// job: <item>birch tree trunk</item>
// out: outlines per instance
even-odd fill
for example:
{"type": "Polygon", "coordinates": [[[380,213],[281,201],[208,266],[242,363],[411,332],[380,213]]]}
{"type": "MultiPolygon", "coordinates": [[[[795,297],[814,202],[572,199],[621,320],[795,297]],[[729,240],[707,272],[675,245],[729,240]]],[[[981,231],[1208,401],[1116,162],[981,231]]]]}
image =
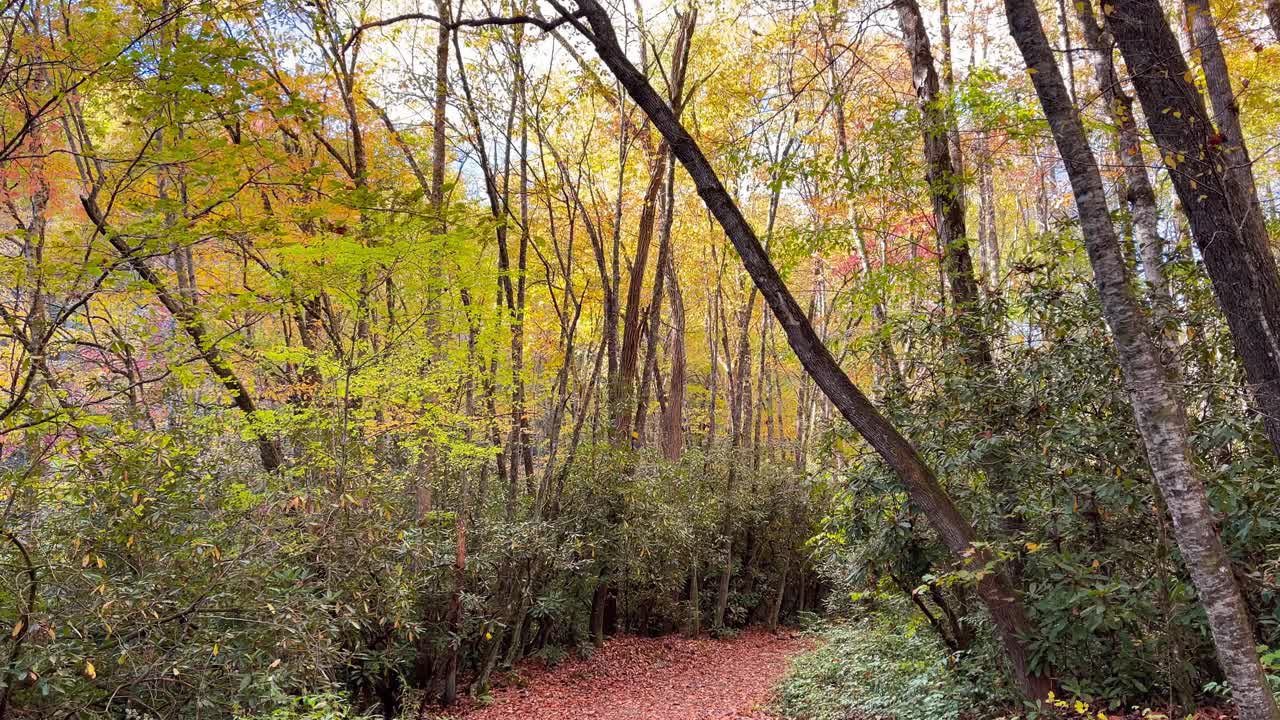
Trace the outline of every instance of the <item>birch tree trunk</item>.
{"type": "Polygon", "coordinates": [[[1240,174],[1231,170],[1233,154],[1222,149],[1227,139],[1215,132],[1181,51],[1158,0],[1116,0],[1105,20],[1126,62],[1147,121],[1164,160],[1206,266],[1216,296],[1231,329],[1234,345],[1243,362],[1255,403],[1273,450],[1280,456],[1280,280],[1268,244],[1268,235],[1251,188],[1242,184],[1240,174]]]}
{"type": "Polygon", "coordinates": [[[1169,301],[1170,287],[1163,268],[1165,243],[1159,232],[1156,199],[1147,171],[1147,166],[1133,112],[1133,100],[1124,90],[1115,68],[1113,57],[1114,40],[1099,24],[1093,11],[1092,0],[1074,3],[1087,45],[1091,50],[1096,83],[1110,120],[1113,124],[1121,162],[1123,166],[1126,189],[1145,281],[1149,294],[1158,307],[1169,301]]]}
{"type": "Polygon", "coordinates": [[[1108,210],[1101,176],[1081,121],[1063,83],[1033,0],[1004,0],[1011,32],[1021,51],[1068,174],[1077,205],[1082,230],[1103,309],[1127,381],[1136,420],[1150,464],[1173,520],[1176,539],[1208,617],[1218,655],[1243,720],[1275,720],[1280,716],[1259,660],[1244,600],[1230,570],[1228,558],[1214,526],[1213,512],[1204,485],[1193,464],[1186,415],[1127,277],[1126,267],[1108,210]]]}

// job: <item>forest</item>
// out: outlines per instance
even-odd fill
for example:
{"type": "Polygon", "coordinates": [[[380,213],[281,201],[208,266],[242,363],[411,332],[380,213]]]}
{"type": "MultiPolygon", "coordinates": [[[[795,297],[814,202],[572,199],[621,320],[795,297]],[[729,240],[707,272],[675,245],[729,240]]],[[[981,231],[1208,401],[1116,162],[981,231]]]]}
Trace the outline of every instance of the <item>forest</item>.
{"type": "MultiPolygon", "coordinates": [[[[503,687],[546,693],[553,668],[631,662],[645,651],[701,676],[687,687],[779,677],[763,716],[803,720],[1192,717],[1280,720],[1280,103],[1280,0],[249,0],[0,0],[0,720],[465,718],[502,708],[503,687]]],[[[612,718],[695,718],[672,711],[612,718]]]]}

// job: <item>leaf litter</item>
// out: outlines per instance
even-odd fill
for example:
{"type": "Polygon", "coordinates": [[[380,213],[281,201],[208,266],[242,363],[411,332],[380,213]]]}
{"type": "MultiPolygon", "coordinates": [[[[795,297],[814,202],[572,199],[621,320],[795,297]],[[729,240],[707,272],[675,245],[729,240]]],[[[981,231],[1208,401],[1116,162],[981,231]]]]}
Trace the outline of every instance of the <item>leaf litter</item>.
{"type": "Polygon", "coordinates": [[[788,669],[792,657],[811,648],[811,642],[791,633],[776,634],[753,628],[728,639],[690,638],[671,636],[656,638],[625,636],[610,639],[603,648],[584,658],[574,657],[552,667],[535,659],[521,664],[514,673],[509,673],[492,693],[492,702],[482,705],[471,703],[446,717],[463,720],[774,720],[767,710],[772,689],[788,669]]]}

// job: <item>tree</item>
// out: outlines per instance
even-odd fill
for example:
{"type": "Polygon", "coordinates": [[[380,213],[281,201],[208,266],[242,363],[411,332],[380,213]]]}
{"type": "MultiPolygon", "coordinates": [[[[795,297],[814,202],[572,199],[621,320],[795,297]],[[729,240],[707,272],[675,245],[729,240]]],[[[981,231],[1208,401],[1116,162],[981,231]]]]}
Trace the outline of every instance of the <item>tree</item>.
{"type": "MultiPolygon", "coordinates": [[[[1235,347],[1244,365],[1256,406],[1274,451],[1280,453],[1280,353],[1272,340],[1280,327],[1280,279],[1268,247],[1268,237],[1253,188],[1244,181],[1245,166],[1233,167],[1235,160],[1245,162],[1243,140],[1223,136],[1231,130],[1215,130],[1177,43],[1158,3],[1147,0],[1122,0],[1104,17],[1127,65],[1146,118],[1190,225],[1197,248],[1202,254],[1218,300],[1230,326],[1235,347]]],[[[1229,110],[1221,119],[1231,118],[1229,110]]]]}
{"type": "Polygon", "coordinates": [[[954,505],[914,447],[880,414],[835,362],[771,263],[751,228],[694,141],[666,105],[620,49],[607,14],[594,0],[578,0],[578,6],[590,28],[574,19],[575,27],[590,39],[598,54],[666,139],[698,188],[699,195],[724,229],[808,373],[847,419],[895,471],[915,503],[922,509],[959,562],[977,571],[978,591],[996,623],[1020,687],[1029,698],[1041,699],[1052,686],[1045,676],[1031,671],[1022,638],[1030,629],[1029,621],[1000,570],[987,567],[992,558],[975,544],[976,534],[954,505]]]}
{"type": "Polygon", "coordinates": [[[1147,456],[1173,520],[1178,545],[1207,612],[1221,664],[1233,688],[1233,698],[1243,718],[1274,720],[1279,712],[1257,655],[1245,602],[1230,570],[1230,563],[1214,525],[1213,513],[1204,484],[1194,465],[1185,412],[1174,390],[1172,376],[1161,360],[1154,337],[1134,295],[1106,203],[1101,176],[1075,106],[1067,92],[1033,0],[1005,0],[1012,35],[1019,46],[1070,179],[1088,252],[1106,319],[1124,370],[1138,427],[1145,444],[1147,456]]]}

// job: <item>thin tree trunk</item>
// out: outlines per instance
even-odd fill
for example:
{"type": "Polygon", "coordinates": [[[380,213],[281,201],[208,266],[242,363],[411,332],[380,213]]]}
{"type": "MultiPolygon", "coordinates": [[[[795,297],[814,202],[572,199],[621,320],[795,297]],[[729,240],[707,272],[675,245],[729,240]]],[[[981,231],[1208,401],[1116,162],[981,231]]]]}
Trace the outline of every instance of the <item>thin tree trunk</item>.
{"type": "Polygon", "coordinates": [[[1222,48],[1209,0],[1184,0],[1184,11],[1192,44],[1191,57],[1199,57],[1212,110],[1212,121],[1226,141],[1219,147],[1226,158],[1227,172],[1235,176],[1250,205],[1250,211],[1262,223],[1262,215],[1249,153],[1240,120],[1240,110],[1231,81],[1229,70],[1222,48]]]}
{"type": "MultiPolygon", "coordinates": [[[[455,559],[453,571],[453,584],[447,617],[450,636],[449,652],[441,701],[446,707],[452,705],[456,699],[464,617],[463,596],[466,584],[467,550],[467,525],[468,484],[465,470],[460,482],[458,507],[455,513],[455,559]]],[[[450,37],[450,28],[442,23],[438,28],[437,33],[432,135],[432,155],[429,196],[438,231],[446,230],[444,200],[444,182],[446,159],[445,141],[450,37]]],[[[468,353],[473,365],[476,360],[477,333],[473,323],[469,323],[468,353]]],[[[466,392],[466,413],[469,418],[474,415],[474,383],[469,376],[466,392]]],[[[450,0],[435,0],[440,18],[452,18],[450,0]]],[[[403,146],[402,150],[421,182],[421,175],[407,146],[403,146]]],[[[384,122],[390,128],[390,120],[384,116],[384,122]]]]}
{"type": "Polygon", "coordinates": [[[979,246],[982,250],[984,262],[984,281],[993,293],[1000,291],[1001,257],[999,238],[997,234],[994,183],[994,169],[990,157],[990,138],[984,130],[979,137],[977,149],[978,160],[979,208],[978,212],[979,234],[979,246]]]}
{"type": "Polygon", "coordinates": [[[788,549],[785,559],[783,567],[779,577],[779,583],[776,594],[772,603],[768,619],[768,627],[771,632],[776,632],[779,624],[783,600],[785,596],[786,584],[790,563],[790,554],[788,549]]]}
{"type": "MultiPolygon", "coordinates": [[[[672,327],[670,348],[671,364],[670,375],[668,379],[667,404],[660,421],[661,448],[663,455],[668,461],[677,462],[683,453],[683,418],[686,376],[686,356],[685,339],[686,325],[684,304],[675,267],[673,255],[669,255],[665,271],[667,275],[666,287],[672,327]]],[[[670,216],[673,199],[674,159],[668,169],[666,211],[670,216]]],[[[669,227],[671,220],[669,216],[666,221],[669,227]]]]}
{"type": "MultiPolygon", "coordinates": [[[[636,252],[629,277],[627,294],[623,317],[623,335],[619,365],[619,378],[618,403],[614,432],[619,443],[626,444],[631,431],[632,419],[631,401],[637,379],[642,324],[640,307],[645,274],[657,216],[658,202],[665,179],[666,152],[659,150],[658,155],[650,166],[650,180],[644,196],[639,223],[636,252]]],[[[655,283],[661,274],[661,260],[655,273],[655,283]]]]}
{"type": "Polygon", "coordinates": [[[893,0],[911,62],[913,83],[921,113],[928,183],[947,282],[955,315],[965,342],[964,356],[971,367],[990,365],[990,347],[982,328],[978,310],[979,299],[965,226],[962,179],[954,165],[948,139],[950,122],[941,93],[924,21],[916,0],[893,0]]]}
{"type": "Polygon", "coordinates": [[[1229,569],[1229,561],[1215,529],[1213,512],[1203,483],[1193,464],[1186,415],[1128,280],[1124,259],[1110,218],[1101,176],[1081,121],[1061,79],[1034,0],[1004,0],[1011,31],[1021,51],[1070,178],[1086,245],[1104,311],[1128,384],[1135,417],[1153,471],[1172,516],[1177,541],[1208,616],[1220,661],[1233,690],[1233,696],[1243,720],[1276,720],[1280,714],[1260,664],[1243,598],[1229,569]]]}
{"type": "MultiPolygon", "coordinates": [[[[81,198],[81,203],[97,233],[105,237],[129,265],[144,281],[190,339],[198,352],[219,382],[230,395],[235,406],[251,420],[258,409],[247,387],[220,351],[197,312],[169,290],[164,282],[126,242],[111,230],[98,205],[95,191],[81,198]]],[[[260,434],[256,440],[263,469],[273,473],[283,465],[281,449],[274,440],[260,434]]]]}
{"type": "Polygon", "coordinates": [[[1095,78],[1102,100],[1113,125],[1124,175],[1127,196],[1148,293],[1158,309],[1169,303],[1171,290],[1164,269],[1165,242],[1159,231],[1156,198],[1150,180],[1133,111],[1133,99],[1124,91],[1113,61],[1114,42],[1109,33],[1099,26],[1093,10],[1093,0],[1074,3],[1087,45],[1092,51],[1095,78]]]}

